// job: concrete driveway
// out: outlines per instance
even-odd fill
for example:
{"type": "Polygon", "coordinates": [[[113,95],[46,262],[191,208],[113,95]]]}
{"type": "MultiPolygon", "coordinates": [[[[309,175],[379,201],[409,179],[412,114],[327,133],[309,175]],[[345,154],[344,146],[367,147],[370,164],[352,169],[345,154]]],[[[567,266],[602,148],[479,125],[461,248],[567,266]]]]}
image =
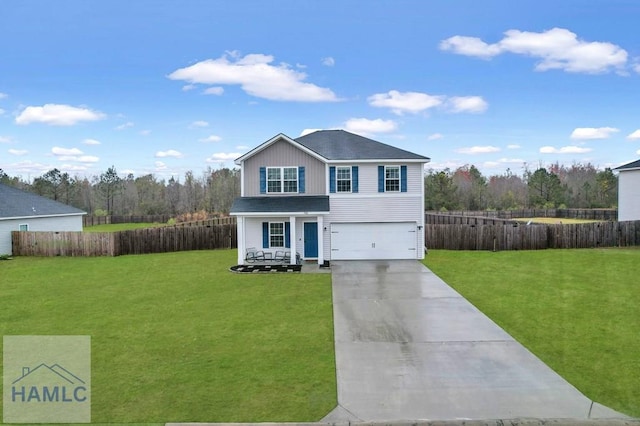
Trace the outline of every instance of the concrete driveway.
{"type": "Polygon", "coordinates": [[[339,406],[323,420],[328,422],[357,421],[487,419],[538,418],[621,418],[626,416],[591,401],[552,370],[428,269],[417,261],[334,261],[332,265],[332,276],[338,395],[339,406]]]}

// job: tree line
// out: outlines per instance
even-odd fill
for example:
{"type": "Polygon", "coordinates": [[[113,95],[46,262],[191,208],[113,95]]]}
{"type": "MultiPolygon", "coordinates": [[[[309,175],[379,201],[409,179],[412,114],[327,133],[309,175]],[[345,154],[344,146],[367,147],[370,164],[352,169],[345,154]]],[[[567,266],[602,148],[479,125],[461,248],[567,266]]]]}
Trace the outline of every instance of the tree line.
{"type": "Polygon", "coordinates": [[[454,170],[428,171],[425,177],[425,209],[430,210],[509,210],[527,208],[613,208],[617,207],[618,187],[618,178],[609,167],[600,171],[590,163],[565,166],[557,163],[547,167],[540,167],[533,171],[525,167],[522,177],[507,170],[504,174],[485,177],[474,165],[465,165],[454,170]]]}
{"type": "Polygon", "coordinates": [[[167,180],[159,178],[152,174],[134,177],[131,173],[122,179],[113,165],[98,176],[86,177],[72,176],[57,169],[53,169],[36,178],[32,182],[28,182],[19,177],[10,177],[0,168],[0,182],[56,200],[83,210],[92,215],[149,215],[162,214],[174,216],[201,211],[212,213],[228,214],[234,199],[240,195],[240,169],[223,168],[219,169],[207,168],[202,174],[197,176],[191,171],[186,172],[183,178],[172,177],[167,180]]]}
{"type": "MultiPolygon", "coordinates": [[[[207,169],[199,176],[188,170],[182,178],[160,179],[152,174],[136,177],[130,174],[123,178],[118,173],[116,167],[112,166],[98,176],[86,177],[72,176],[55,168],[29,182],[19,177],[11,177],[0,168],[0,182],[50,198],[78,208],[95,215],[145,215],[162,214],[174,216],[196,212],[228,214],[234,199],[240,195],[240,170],[235,168],[207,169]]],[[[526,168],[521,177],[508,170],[503,174],[486,177],[473,165],[466,165],[453,170],[447,169],[440,171],[428,170],[425,174],[425,210],[503,210],[527,208],[611,208],[617,205],[617,177],[610,168],[599,170],[591,164],[556,165],[541,167],[533,171],[526,168]]]]}

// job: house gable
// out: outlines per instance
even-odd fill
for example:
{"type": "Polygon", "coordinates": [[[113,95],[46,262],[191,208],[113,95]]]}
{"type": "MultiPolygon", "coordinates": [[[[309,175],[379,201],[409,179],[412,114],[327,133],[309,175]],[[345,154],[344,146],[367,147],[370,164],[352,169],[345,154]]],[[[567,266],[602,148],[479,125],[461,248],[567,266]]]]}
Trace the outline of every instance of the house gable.
{"type": "MultiPolygon", "coordinates": [[[[325,166],[322,161],[299,148],[296,143],[285,137],[280,137],[265,148],[256,152],[242,161],[243,185],[243,196],[256,196],[265,195],[264,184],[261,189],[261,167],[264,173],[268,167],[289,167],[304,168],[304,192],[300,191],[300,195],[325,195],[325,166]]],[[[281,195],[293,195],[290,193],[281,195]]]]}

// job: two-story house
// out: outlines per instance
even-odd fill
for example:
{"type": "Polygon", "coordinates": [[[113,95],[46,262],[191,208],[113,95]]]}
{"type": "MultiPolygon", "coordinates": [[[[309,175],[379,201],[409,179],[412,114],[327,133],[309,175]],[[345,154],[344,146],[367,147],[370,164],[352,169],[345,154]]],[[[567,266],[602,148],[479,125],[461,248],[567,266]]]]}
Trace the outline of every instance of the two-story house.
{"type": "Polygon", "coordinates": [[[341,130],[321,130],[293,139],[283,134],[277,135],[237,159],[235,163],[241,167],[241,196],[234,201],[230,212],[237,217],[238,247],[238,264],[244,264],[247,248],[254,247],[269,254],[290,250],[292,264],[296,261],[295,252],[303,259],[314,259],[320,264],[332,260],[378,259],[422,259],[424,255],[424,188],[423,169],[429,158],[341,130]]]}

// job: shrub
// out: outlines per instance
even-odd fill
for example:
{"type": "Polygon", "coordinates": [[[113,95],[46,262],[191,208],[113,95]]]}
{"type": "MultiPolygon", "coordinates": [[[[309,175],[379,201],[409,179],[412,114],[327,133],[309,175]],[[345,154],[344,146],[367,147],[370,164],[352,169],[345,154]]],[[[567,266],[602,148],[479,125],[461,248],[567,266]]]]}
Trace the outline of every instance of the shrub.
{"type": "Polygon", "coordinates": [[[181,214],[176,217],[176,222],[180,223],[183,222],[198,221],[205,220],[209,218],[209,214],[204,210],[200,210],[200,211],[193,212],[189,212],[181,214]]]}

